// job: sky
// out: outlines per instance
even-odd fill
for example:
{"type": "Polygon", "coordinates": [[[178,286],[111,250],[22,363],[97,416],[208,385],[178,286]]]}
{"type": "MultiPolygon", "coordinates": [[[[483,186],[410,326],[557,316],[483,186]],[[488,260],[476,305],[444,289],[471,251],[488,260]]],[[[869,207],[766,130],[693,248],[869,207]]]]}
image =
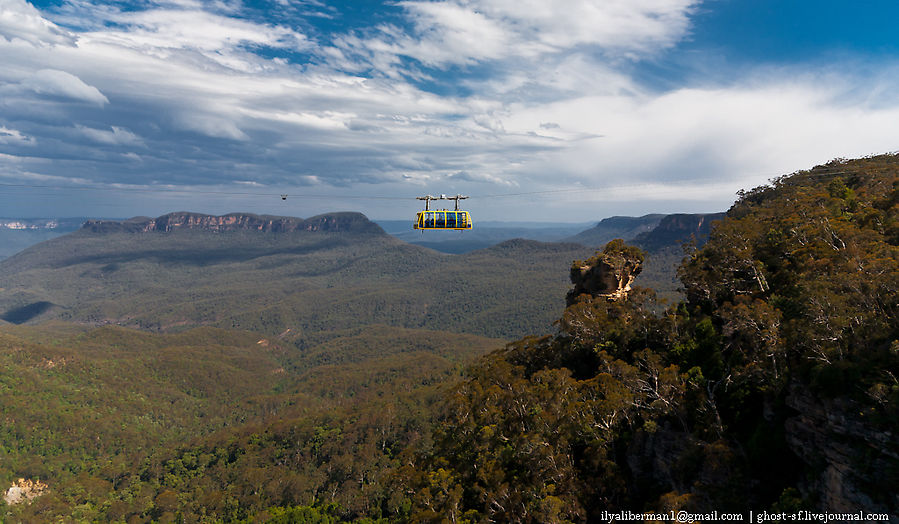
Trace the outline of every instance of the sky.
{"type": "Polygon", "coordinates": [[[892,0],[369,0],[334,2],[326,0],[107,0],[0,0],[0,217],[125,217],[187,211],[217,214],[244,212],[307,217],[331,211],[360,211],[374,219],[411,219],[421,206],[415,197],[427,194],[468,195],[465,205],[475,220],[585,222],[615,215],[726,211],[740,190],[755,187],[773,178],[832,160],[899,151],[899,35],[890,24],[899,18],[899,3],[892,0]]]}

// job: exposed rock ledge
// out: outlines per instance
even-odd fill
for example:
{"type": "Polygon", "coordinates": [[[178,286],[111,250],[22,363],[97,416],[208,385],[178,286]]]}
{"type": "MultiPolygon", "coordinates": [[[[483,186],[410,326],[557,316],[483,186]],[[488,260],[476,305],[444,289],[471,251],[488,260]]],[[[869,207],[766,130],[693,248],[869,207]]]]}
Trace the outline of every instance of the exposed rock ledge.
{"type": "Polygon", "coordinates": [[[136,217],[122,221],[104,220],[87,220],[81,230],[97,233],[127,232],[132,233],[155,232],[169,232],[177,230],[199,230],[215,232],[236,231],[287,232],[303,231],[318,232],[347,232],[384,234],[383,230],[361,213],[349,212],[332,213],[320,215],[307,219],[290,217],[236,213],[218,216],[187,212],[174,212],[156,218],[136,217]]]}
{"type": "Polygon", "coordinates": [[[20,478],[7,490],[3,498],[7,505],[14,505],[25,502],[29,502],[43,493],[49,486],[39,480],[35,481],[28,479],[20,478]]]}

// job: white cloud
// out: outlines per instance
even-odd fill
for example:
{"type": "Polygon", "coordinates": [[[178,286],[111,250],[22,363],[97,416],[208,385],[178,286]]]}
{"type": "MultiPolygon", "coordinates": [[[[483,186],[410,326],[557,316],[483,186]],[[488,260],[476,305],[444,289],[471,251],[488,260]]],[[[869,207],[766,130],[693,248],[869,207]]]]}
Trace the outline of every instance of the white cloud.
{"type": "Polygon", "coordinates": [[[40,183],[70,185],[88,185],[94,182],[93,180],[69,176],[52,175],[24,170],[16,170],[12,172],[4,172],[0,171],[0,176],[12,179],[20,183],[40,183]]]}
{"type": "MultiPolygon", "coordinates": [[[[679,195],[715,199],[722,208],[727,207],[737,189],[757,186],[776,176],[812,166],[835,157],[855,157],[897,149],[895,137],[899,136],[899,105],[872,108],[851,98],[856,82],[835,83],[832,79],[793,72],[789,80],[773,79],[751,87],[685,88],[659,95],[580,97],[539,105],[512,107],[504,125],[512,133],[534,132],[559,136],[591,135],[596,138],[581,141],[565,140],[563,147],[533,157],[521,172],[549,185],[549,173],[557,174],[556,185],[614,189],[639,184],[629,191],[632,200],[669,198],[679,195]],[[543,123],[552,120],[559,127],[546,128],[543,123]]],[[[585,196],[601,200],[602,194],[589,193],[585,196]]]]}
{"type": "Polygon", "coordinates": [[[33,45],[49,46],[56,45],[70,45],[74,44],[74,38],[65,31],[43,17],[38,10],[24,0],[1,0],[0,5],[0,37],[12,43],[23,42],[33,45]]]}
{"type": "Polygon", "coordinates": [[[592,0],[557,0],[550,2],[539,0],[477,0],[466,4],[496,19],[504,20],[521,35],[537,41],[549,48],[558,50],[584,45],[594,45],[609,51],[628,53],[651,53],[671,46],[686,36],[689,26],[689,16],[701,0],[606,0],[599,2],[592,0]]]}
{"type": "Polygon", "coordinates": [[[84,83],[80,78],[67,72],[53,69],[41,69],[21,82],[21,86],[38,94],[53,95],[88,102],[102,107],[110,101],[95,87],[84,83]]]}
{"type": "Polygon", "coordinates": [[[410,191],[503,193],[576,188],[579,192],[555,194],[541,205],[556,217],[590,214],[596,201],[630,214],[659,210],[635,207],[640,200],[687,202],[687,196],[715,201],[712,209],[725,207],[736,189],[756,185],[771,177],[833,158],[893,150],[899,131],[894,77],[846,74],[836,77],[797,67],[767,72],[764,76],[736,75],[730,84],[693,84],[655,93],[630,75],[626,66],[670,48],[688,35],[696,0],[518,1],[493,0],[405,1],[400,4],[412,30],[397,22],[335,36],[319,45],[296,28],[243,20],[237,3],[164,2],[147,11],[130,11],[73,1],[62,15],[74,29],[63,31],[22,0],[0,0],[0,13],[15,12],[0,23],[0,142],[0,170],[13,156],[23,172],[109,183],[192,185],[250,183],[274,187],[382,184],[365,192],[399,194],[410,191]],[[257,53],[260,48],[315,53],[314,63],[298,64],[257,53]],[[465,95],[441,95],[420,86],[453,82],[465,95]],[[478,71],[447,79],[441,69],[467,72],[478,71]],[[12,19],[28,21],[11,30],[12,19]],[[109,169],[118,162],[128,169],[109,169]]]}
{"type": "Polygon", "coordinates": [[[258,118],[270,121],[277,121],[307,127],[325,130],[343,130],[347,128],[350,122],[356,115],[349,113],[344,113],[332,111],[314,112],[295,112],[261,111],[250,109],[244,109],[243,114],[249,117],[258,118]]]}
{"type": "Polygon", "coordinates": [[[110,130],[95,129],[80,125],[77,128],[80,133],[95,142],[108,145],[137,145],[142,144],[142,140],[136,135],[128,130],[113,125],[110,130]]]}
{"type": "Polygon", "coordinates": [[[174,122],[177,127],[184,130],[196,132],[209,137],[241,141],[249,140],[249,137],[238,126],[235,122],[230,119],[209,114],[191,113],[186,112],[175,117],[174,122]]]}
{"type": "MultiPolygon", "coordinates": [[[[401,2],[400,5],[407,9],[417,30],[415,35],[401,35],[394,47],[384,47],[383,50],[411,56],[429,65],[440,65],[458,63],[471,63],[482,60],[503,58],[515,50],[511,45],[518,43],[514,33],[501,21],[490,18],[470,7],[450,2],[401,2]]],[[[375,41],[368,45],[376,45],[375,41]]]]}
{"type": "Polygon", "coordinates": [[[17,130],[4,127],[5,126],[0,126],[0,144],[26,144],[31,145],[35,143],[35,140],[31,137],[24,134],[17,130]]]}
{"type": "Polygon", "coordinates": [[[581,46],[589,46],[608,56],[646,56],[670,47],[685,37],[689,29],[689,16],[701,0],[608,0],[601,2],[590,0],[460,0],[434,1],[409,0],[398,3],[406,10],[415,30],[409,35],[392,26],[382,26],[380,35],[368,39],[344,40],[341,51],[365,54],[363,47],[373,62],[384,55],[401,55],[411,57],[429,66],[467,65],[482,61],[514,58],[533,59],[548,54],[565,54],[581,46]]]}
{"type": "Polygon", "coordinates": [[[120,29],[101,29],[84,35],[85,39],[139,49],[190,49],[217,52],[227,49],[233,49],[241,45],[253,45],[301,49],[309,46],[305,36],[289,28],[252,22],[195,9],[155,9],[144,11],[115,12],[109,15],[110,21],[120,25],[120,29]]]}
{"type": "Polygon", "coordinates": [[[458,171],[458,172],[446,174],[446,178],[455,181],[462,181],[492,184],[509,187],[514,187],[517,185],[512,181],[486,173],[472,173],[465,171],[458,171]]]}

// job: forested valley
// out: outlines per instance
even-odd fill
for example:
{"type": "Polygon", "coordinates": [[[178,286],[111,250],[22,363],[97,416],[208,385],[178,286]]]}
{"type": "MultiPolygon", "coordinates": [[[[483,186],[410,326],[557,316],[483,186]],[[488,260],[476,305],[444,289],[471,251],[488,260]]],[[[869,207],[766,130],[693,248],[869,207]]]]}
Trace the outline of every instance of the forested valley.
{"type": "Polygon", "coordinates": [[[599,248],[515,240],[464,255],[444,255],[393,240],[350,215],[347,235],[293,235],[289,250],[270,237],[206,236],[190,231],[166,236],[125,231],[75,233],[40,244],[0,263],[0,302],[10,322],[0,323],[0,483],[28,488],[29,501],[0,504],[0,518],[17,522],[598,522],[603,511],[871,511],[899,517],[899,232],[899,156],[885,155],[855,160],[837,160],[743,192],[703,245],[688,245],[677,273],[682,291],[661,298],[639,276],[655,252],[615,240],[599,248]]]}

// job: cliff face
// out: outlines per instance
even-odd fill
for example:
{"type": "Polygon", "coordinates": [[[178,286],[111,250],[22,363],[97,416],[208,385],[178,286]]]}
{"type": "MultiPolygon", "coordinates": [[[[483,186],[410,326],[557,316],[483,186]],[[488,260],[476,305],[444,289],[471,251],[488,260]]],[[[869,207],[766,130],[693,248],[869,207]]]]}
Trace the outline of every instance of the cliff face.
{"type": "Polygon", "coordinates": [[[565,241],[576,242],[585,245],[601,246],[616,238],[627,240],[632,239],[640,234],[648,232],[656,227],[665,215],[659,214],[650,214],[639,217],[616,216],[603,219],[593,227],[571,237],[566,238],[565,241]]]}
{"type": "Polygon", "coordinates": [[[635,237],[633,242],[642,248],[650,250],[660,246],[681,244],[695,238],[699,245],[703,245],[709,236],[711,225],[714,221],[723,219],[726,214],[722,212],[709,214],[677,214],[667,215],[659,221],[658,225],[650,231],[641,234],[635,237]]]}
{"type": "Polygon", "coordinates": [[[132,233],[159,232],[170,232],[178,230],[198,230],[216,232],[245,231],[254,231],[278,233],[302,231],[317,232],[346,232],[384,234],[383,230],[360,213],[347,212],[323,214],[307,219],[288,217],[234,213],[221,216],[217,216],[186,212],[175,212],[155,218],[137,217],[123,221],[87,220],[81,230],[97,233],[125,232],[132,233]]]}
{"type": "Polygon", "coordinates": [[[899,458],[899,447],[892,433],[866,423],[858,415],[864,412],[864,407],[846,398],[824,399],[817,397],[800,384],[794,384],[786,398],[786,405],[798,412],[785,423],[785,435],[789,446],[810,468],[813,473],[807,480],[806,491],[821,495],[820,505],[830,511],[850,513],[864,507],[869,512],[889,513],[899,508],[899,494],[893,489],[899,481],[895,467],[899,458]],[[871,479],[887,480],[886,485],[876,485],[871,479]]]}

